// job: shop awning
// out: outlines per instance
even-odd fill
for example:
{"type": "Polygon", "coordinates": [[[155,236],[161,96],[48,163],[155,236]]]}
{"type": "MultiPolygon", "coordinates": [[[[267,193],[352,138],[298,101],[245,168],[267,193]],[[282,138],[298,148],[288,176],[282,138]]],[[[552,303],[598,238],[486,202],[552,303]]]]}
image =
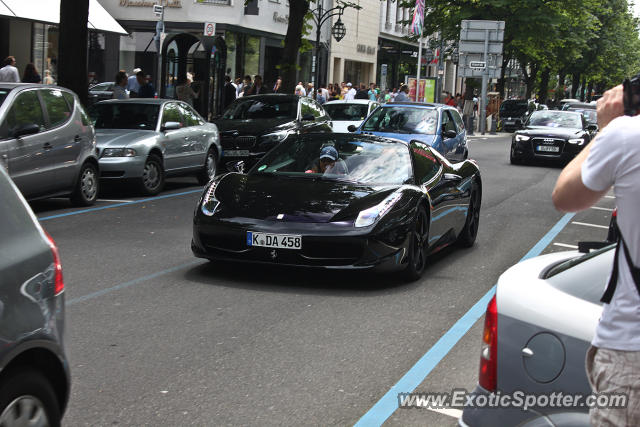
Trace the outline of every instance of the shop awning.
{"type": "MultiPolygon", "coordinates": [[[[60,0],[0,0],[0,15],[25,19],[40,22],[55,24],[59,24],[60,8],[60,0]]],[[[89,11],[88,28],[94,30],[113,33],[124,34],[128,34],[109,13],[101,6],[97,0],[89,0],[89,11]]]]}

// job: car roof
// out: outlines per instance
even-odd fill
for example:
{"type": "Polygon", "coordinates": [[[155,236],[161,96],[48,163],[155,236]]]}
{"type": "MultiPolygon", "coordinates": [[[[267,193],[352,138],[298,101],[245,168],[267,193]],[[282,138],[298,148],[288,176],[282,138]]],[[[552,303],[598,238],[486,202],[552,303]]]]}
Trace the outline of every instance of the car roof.
{"type": "Polygon", "coordinates": [[[570,106],[566,109],[571,110],[575,108],[586,109],[591,109],[595,110],[597,106],[595,105],[597,104],[586,103],[580,102],[578,103],[570,103],[570,106]]]}
{"type": "Polygon", "coordinates": [[[353,100],[335,100],[327,102],[322,105],[337,104],[366,104],[378,101],[359,99],[355,99],[353,100]]]}
{"type": "Polygon", "coordinates": [[[0,89],[4,89],[11,90],[18,88],[50,88],[69,91],[69,89],[62,87],[54,85],[50,85],[35,83],[16,83],[2,82],[0,85],[0,89]]]}
{"type": "Polygon", "coordinates": [[[450,107],[450,106],[443,104],[432,103],[428,103],[409,101],[402,101],[398,102],[394,101],[395,102],[390,102],[382,105],[383,107],[404,106],[410,107],[427,108],[437,108],[450,107]]]}
{"type": "MultiPolygon", "coordinates": [[[[237,99],[237,100],[248,99],[267,99],[280,98],[284,99],[297,100],[304,97],[304,96],[292,94],[286,94],[278,93],[276,94],[269,94],[255,95],[245,96],[238,98],[237,99]]],[[[311,100],[312,98],[306,97],[311,100]]]]}
{"type": "Polygon", "coordinates": [[[126,99],[112,99],[100,101],[95,104],[123,103],[142,104],[160,105],[166,102],[183,102],[178,100],[173,99],[153,98],[130,98],[126,99]]]}

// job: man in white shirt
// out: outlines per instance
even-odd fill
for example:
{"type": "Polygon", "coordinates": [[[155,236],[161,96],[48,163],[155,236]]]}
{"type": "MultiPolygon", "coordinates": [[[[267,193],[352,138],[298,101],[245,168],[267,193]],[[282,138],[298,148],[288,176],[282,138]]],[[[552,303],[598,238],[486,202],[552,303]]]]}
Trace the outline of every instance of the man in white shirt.
{"type": "Polygon", "coordinates": [[[357,91],[352,87],[352,83],[348,82],[350,83],[347,83],[348,90],[344,97],[345,100],[351,100],[355,99],[355,96],[357,91]]]}
{"type": "Polygon", "coordinates": [[[19,72],[15,66],[16,62],[14,56],[9,56],[5,59],[3,68],[0,69],[0,82],[20,82],[19,72]]]}
{"type": "Polygon", "coordinates": [[[594,393],[614,392],[628,394],[628,404],[626,408],[595,408],[590,411],[591,425],[640,425],[640,330],[640,273],[634,267],[640,265],[640,224],[637,219],[640,209],[640,116],[624,116],[622,85],[605,92],[597,105],[598,122],[601,132],[578,156],[565,167],[558,179],[553,194],[554,205],[561,211],[578,211],[591,207],[613,187],[616,197],[617,221],[623,243],[618,243],[615,265],[602,300],[605,304],[592,342],[587,354],[586,366],[588,378],[594,393]]]}
{"type": "Polygon", "coordinates": [[[128,77],[126,88],[130,95],[130,97],[137,97],[140,90],[140,85],[137,79],[137,74],[142,70],[139,68],[134,68],[133,71],[132,75],[128,77]]]}

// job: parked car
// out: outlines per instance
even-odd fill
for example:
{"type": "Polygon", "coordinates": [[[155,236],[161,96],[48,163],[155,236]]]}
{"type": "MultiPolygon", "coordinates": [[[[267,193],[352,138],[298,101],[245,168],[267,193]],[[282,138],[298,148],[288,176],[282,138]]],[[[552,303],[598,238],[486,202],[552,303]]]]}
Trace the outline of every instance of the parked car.
{"type": "Polygon", "coordinates": [[[594,103],[572,103],[567,105],[569,106],[564,110],[569,111],[581,112],[585,118],[590,125],[595,125],[595,128],[592,133],[592,137],[594,137],[598,130],[597,111],[597,105],[594,103]]]}
{"type": "Polygon", "coordinates": [[[511,100],[506,100],[501,103],[498,114],[502,124],[502,129],[506,132],[514,132],[514,131],[522,128],[530,112],[529,102],[526,100],[521,100],[509,99],[511,100]]]}
{"type": "Polygon", "coordinates": [[[89,113],[96,129],[101,174],[100,178],[106,181],[133,180],[141,193],[153,196],[163,190],[166,176],[185,175],[194,174],[201,184],[205,184],[217,174],[221,150],[217,126],[207,122],[187,103],[174,100],[133,98],[135,99],[101,101],[90,107],[89,113]]]}
{"type": "MultiPolygon", "coordinates": [[[[479,383],[473,393],[487,395],[499,393],[503,395],[519,391],[529,394],[548,394],[555,393],[589,395],[591,391],[585,371],[585,357],[602,311],[601,299],[613,262],[615,245],[611,245],[584,255],[576,252],[552,253],[527,260],[512,267],[499,278],[496,294],[487,307],[480,360],[479,383]]],[[[588,406],[550,406],[542,407],[481,408],[466,406],[458,425],[472,427],[495,426],[589,426],[588,406]]]]}
{"type": "Polygon", "coordinates": [[[25,197],[31,199],[59,196],[69,196],[73,204],[85,206],[93,204],[97,198],[99,187],[95,131],[77,96],[70,90],[54,86],[35,84],[0,83],[0,161],[7,169],[9,174],[25,197]]]}
{"type": "Polygon", "coordinates": [[[360,127],[350,126],[349,130],[357,133],[377,135],[384,137],[400,139],[407,142],[415,140],[431,146],[450,161],[462,161],[468,157],[468,150],[466,130],[457,109],[443,104],[432,104],[408,102],[395,102],[382,105],[377,109],[364,121],[360,127]]]}
{"type": "Polygon", "coordinates": [[[112,99],[115,83],[113,82],[102,82],[104,83],[99,83],[90,87],[88,95],[88,103],[91,104],[104,100],[112,99]]]}
{"type": "Polygon", "coordinates": [[[333,131],[340,133],[348,133],[348,126],[353,125],[357,128],[367,116],[380,105],[378,102],[369,100],[337,100],[328,102],[322,105],[331,118],[333,123],[333,131]]]}
{"type": "Polygon", "coordinates": [[[248,169],[267,152],[285,139],[290,135],[318,132],[332,132],[331,119],[322,106],[311,98],[296,95],[274,94],[241,97],[237,99],[226,109],[221,117],[213,121],[220,129],[221,137],[223,164],[230,164],[237,161],[243,161],[244,166],[248,169]]]}
{"type": "Polygon", "coordinates": [[[64,283],[59,255],[55,243],[42,228],[20,192],[10,179],[3,166],[0,166],[0,194],[2,198],[0,205],[0,282],[0,357],[0,426],[59,426],[69,398],[70,382],[69,365],[65,355],[63,342],[65,309],[64,298],[64,283]]]}
{"type": "Polygon", "coordinates": [[[530,161],[543,159],[568,161],[574,157],[591,141],[593,132],[597,130],[597,126],[588,123],[582,114],[576,112],[553,110],[542,110],[533,112],[525,124],[524,129],[518,131],[513,135],[510,152],[510,160],[512,164],[518,164],[530,161]]]}
{"type": "Polygon", "coordinates": [[[572,104],[580,103],[581,101],[577,99],[567,98],[565,99],[561,99],[559,103],[559,109],[562,110],[566,110],[572,104]]]}
{"type": "Polygon", "coordinates": [[[426,144],[416,141],[410,143],[362,134],[311,134],[290,136],[263,157],[247,174],[231,173],[218,177],[205,188],[194,214],[192,250],[196,256],[213,260],[250,262],[325,268],[401,270],[409,280],[416,280],[424,272],[427,256],[454,243],[472,247],[477,235],[482,195],[482,183],[478,167],[470,159],[453,165],[426,144]]]}

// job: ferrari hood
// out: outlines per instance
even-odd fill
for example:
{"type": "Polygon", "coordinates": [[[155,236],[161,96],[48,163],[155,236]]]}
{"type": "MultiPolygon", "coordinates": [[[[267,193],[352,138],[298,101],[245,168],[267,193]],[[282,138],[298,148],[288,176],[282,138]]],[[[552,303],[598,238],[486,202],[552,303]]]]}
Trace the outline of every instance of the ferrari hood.
{"type": "Polygon", "coordinates": [[[354,221],[359,212],[378,203],[398,187],[394,186],[375,187],[345,182],[315,178],[252,174],[252,175],[234,174],[224,176],[215,191],[215,197],[220,201],[221,213],[224,217],[239,217],[263,220],[275,220],[295,222],[308,222],[323,223],[335,221],[354,221]]]}

